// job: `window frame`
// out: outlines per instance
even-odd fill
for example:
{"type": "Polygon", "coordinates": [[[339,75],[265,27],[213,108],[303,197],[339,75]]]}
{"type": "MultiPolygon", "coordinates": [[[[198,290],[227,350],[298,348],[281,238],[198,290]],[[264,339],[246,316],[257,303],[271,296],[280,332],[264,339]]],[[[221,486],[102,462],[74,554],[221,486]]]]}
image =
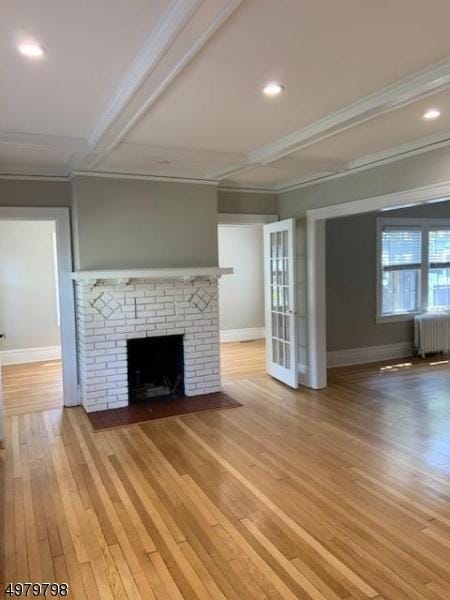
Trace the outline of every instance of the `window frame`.
{"type": "Polygon", "coordinates": [[[428,311],[429,262],[429,233],[431,229],[450,229],[450,219],[440,218],[398,218],[394,217],[388,218],[381,217],[377,218],[376,237],[376,323],[383,323],[407,321],[412,321],[416,315],[428,311]],[[382,309],[382,277],[383,273],[382,262],[382,235],[383,229],[388,227],[403,229],[420,229],[422,233],[422,241],[419,283],[419,297],[418,301],[419,309],[416,311],[391,314],[383,314],[382,309]]]}

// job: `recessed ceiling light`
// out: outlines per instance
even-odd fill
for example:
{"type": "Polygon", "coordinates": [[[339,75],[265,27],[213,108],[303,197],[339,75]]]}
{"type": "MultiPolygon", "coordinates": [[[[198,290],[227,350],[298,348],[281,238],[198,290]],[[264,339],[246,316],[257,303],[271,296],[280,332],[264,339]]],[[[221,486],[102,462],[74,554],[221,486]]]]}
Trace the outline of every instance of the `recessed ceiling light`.
{"type": "Polygon", "coordinates": [[[439,117],[441,113],[440,112],[438,109],[430,109],[426,111],[423,116],[423,119],[428,120],[433,120],[439,117]]]}
{"type": "Polygon", "coordinates": [[[20,53],[28,57],[37,58],[42,57],[45,53],[45,48],[41,45],[34,42],[24,42],[18,45],[18,49],[20,53]]]}
{"type": "Polygon", "coordinates": [[[171,161],[166,159],[162,159],[157,161],[157,164],[162,165],[167,165],[171,164],[171,161]]]}
{"type": "Polygon", "coordinates": [[[263,88],[263,92],[266,96],[271,97],[277,96],[285,89],[284,86],[278,83],[269,83],[263,88]]]}

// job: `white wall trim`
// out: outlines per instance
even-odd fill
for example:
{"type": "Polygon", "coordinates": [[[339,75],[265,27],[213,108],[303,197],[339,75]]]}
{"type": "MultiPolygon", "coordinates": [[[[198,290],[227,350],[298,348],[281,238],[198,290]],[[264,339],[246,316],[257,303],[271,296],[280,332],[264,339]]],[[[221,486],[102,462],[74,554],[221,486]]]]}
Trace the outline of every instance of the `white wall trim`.
{"type": "Polygon", "coordinates": [[[220,330],[220,343],[233,342],[248,341],[260,339],[265,338],[265,327],[260,327],[256,328],[248,328],[232,330],[220,330]]]}
{"type": "Polygon", "coordinates": [[[333,351],[327,352],[327,357],[328,367],[344,366],[362,364],[406,357],[411,357],[413,353],[413,342],[402,342],[398,343],[378,346],[374,346],[333,351]]]}
{"type": "Polygon", "coordinates": [[[61,359],[61,346],[57,346],[41,347],[21,349],[0,351],[0,365],[8,365],[55,360],[61,359]]]}
{"type": "Polygon", "coordinates": [[[308,336],[307,340],[308,352],[308,369],[307,380],[311,388],[318,389],[325,388],[327,384],[326,341],[326,239],[325,220],[311,221],[308,212],[307,219],[307,294],[308,336]]]}
{"type": "Polygon", "coordinates": [[[373,197],[366,198],[315,209],[311,209],[307,211],[308,218],[315,221],[319,220],[369,212],[381,211],[387,209],[401,208],[406,205],[411,206],[435,202],[438,198],[444,200],[450,197],[450,181],[414,188],[373,197]]]}
{"type": "Polygon", "coordinates": [[[218,213],[218,226],[252,226],[261,227],[266,224],[278,221],[278,215],[272,214],[250,214],[218,213]]]}
{"type": "Polygon", "coordinates": [[[81,404],[78,392],[78,375],[76,345],[76,333],[74,287],[71,275],[73,269],[71,236],[69,208],[57,207],[52,208],[30,207],[0,207],[0,220],[54,221],[57,239],[60,305],[61,315],[61,351],[63,362],[63,384],[64,406],[73,406],[81,404]]]}

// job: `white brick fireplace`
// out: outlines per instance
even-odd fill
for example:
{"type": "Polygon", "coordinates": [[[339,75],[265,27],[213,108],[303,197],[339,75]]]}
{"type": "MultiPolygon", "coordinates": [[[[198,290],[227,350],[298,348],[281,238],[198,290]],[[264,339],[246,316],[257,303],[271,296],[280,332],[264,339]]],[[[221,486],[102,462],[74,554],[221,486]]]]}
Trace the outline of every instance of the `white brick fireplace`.
{"type": "Polygon", "coordinates": [[[86,411],[90,412],[127,406],[129,401],[127,353],[127,340],[152,336],[183,335],[184,355],[184,381],[185,395],[190,396],[220,391],[219,327],[218,316],[218,289],[217,278],[232,269],[205,268],[201,269],[185,269],[79,272],[73,274],[76,284],[78,361],[82,404],[86,411]]]}

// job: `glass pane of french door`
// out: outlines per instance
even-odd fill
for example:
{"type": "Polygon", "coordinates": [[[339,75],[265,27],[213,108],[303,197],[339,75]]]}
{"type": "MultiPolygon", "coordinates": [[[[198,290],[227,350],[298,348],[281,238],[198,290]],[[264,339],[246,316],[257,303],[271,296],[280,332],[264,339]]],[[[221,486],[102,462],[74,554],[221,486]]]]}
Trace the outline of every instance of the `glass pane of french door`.
{"type": "Polygon", "coordinates": [[[271,277],[270,284],[271,312],[271,339],[267,342],[272,344],[272,352],[273,362],[290,370],[291,360],[290,350],[289,301],[289,294],[288,241],[288,231],[276,231],[270,233],[270,257],[269,255],[271,277]]]}

